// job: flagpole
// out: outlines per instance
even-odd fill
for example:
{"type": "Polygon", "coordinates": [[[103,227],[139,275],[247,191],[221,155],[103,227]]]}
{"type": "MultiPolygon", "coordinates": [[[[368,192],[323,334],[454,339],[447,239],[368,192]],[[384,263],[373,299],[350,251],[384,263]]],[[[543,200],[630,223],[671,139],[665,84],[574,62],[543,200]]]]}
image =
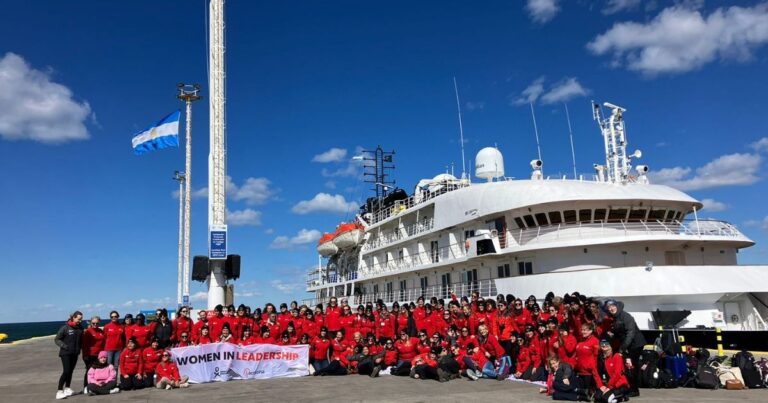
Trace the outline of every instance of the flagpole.
{"type": "Polygon", "coordinates": [[[185,148],[184,209],[183,273],[182,286],[183,290],[182,305],[189,305],[189,269],[190,247],[191,201],[191,157],[192,153],[191,142],[191,128],[192,110],[191,103],[202,98],[199,94],[200,88],[200,84],[188,85],[181,83],[177,86],[179,91],[178,98],[182,100],[186,103],[186,125],[185,148]]]}
{"type": "Polygon", "coordinates": [[[183,278],[183,263],[184,249],[183,245],[184,235],[184,220],[183,216],[184,208],[184,189],[185,175],[183,172],[175,171],[173,179],[179,183],[179,227],[178,250],[178,273],[177,296],[177,307],[182,307],[183,286],[184,282],[183,278]]]}

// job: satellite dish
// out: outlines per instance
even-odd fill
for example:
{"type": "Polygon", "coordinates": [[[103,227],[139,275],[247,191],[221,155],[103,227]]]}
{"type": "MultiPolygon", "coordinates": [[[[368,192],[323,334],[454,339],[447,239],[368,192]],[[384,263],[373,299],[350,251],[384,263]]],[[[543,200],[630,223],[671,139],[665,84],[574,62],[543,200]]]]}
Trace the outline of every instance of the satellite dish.
{"type": "Polygon", "coordinates": [[[636,149],[632,155],[633,158],[640,158],[642,157],[642,153],[641,150],[638,149],[637,151],[636,149]]]}

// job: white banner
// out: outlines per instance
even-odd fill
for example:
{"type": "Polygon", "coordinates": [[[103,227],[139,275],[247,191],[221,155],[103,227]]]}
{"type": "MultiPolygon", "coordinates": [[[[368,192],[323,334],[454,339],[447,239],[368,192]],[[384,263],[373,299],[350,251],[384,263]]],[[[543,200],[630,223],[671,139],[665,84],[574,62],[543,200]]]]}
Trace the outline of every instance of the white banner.
{"type": "Polygon", "coordinates": [[[181,375],[186,375],[192,383],[200,383],[238,379],[265,379],[279,377],[297,377],[309,375],[309,346],[305,345],[287,346],[281,346],[269,344],[257,344],[246,346],[241,346],[229,343],[214,343],[197,346],[182,347],[172,349],[173,358],[178,366],[181,375]]]}

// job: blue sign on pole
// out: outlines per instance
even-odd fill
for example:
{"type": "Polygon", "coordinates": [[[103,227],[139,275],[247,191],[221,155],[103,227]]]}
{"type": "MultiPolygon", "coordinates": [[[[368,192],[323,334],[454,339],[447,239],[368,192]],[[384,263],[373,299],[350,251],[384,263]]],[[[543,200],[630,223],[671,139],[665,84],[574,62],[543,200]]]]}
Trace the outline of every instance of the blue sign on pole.
{"type": "Polygon", "coordinates": [[[210,236],[209,259],[226,259],[227,251],[227,230],[226,226],[216,226],[218,227],[211,226],[210,231],[210,236]]]}
{"type": "Polygon", "coordinates": [[[183,304],[184,306],[188,306],[189,304],[189,295],[183,295],[183,304]]]}

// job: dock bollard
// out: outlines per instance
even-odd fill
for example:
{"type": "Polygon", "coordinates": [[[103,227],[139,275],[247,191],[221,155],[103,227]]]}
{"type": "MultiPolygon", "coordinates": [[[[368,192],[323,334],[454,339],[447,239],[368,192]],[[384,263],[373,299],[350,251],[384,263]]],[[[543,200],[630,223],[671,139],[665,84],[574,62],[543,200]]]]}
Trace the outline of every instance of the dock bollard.
{"type": "Polygon", "coordinates": [[[721,328],[720,327],[716,327],[716,336],[717,344],[718,356],[720,357],[724,356],[724,354],[722,340],[721,328]]]}

